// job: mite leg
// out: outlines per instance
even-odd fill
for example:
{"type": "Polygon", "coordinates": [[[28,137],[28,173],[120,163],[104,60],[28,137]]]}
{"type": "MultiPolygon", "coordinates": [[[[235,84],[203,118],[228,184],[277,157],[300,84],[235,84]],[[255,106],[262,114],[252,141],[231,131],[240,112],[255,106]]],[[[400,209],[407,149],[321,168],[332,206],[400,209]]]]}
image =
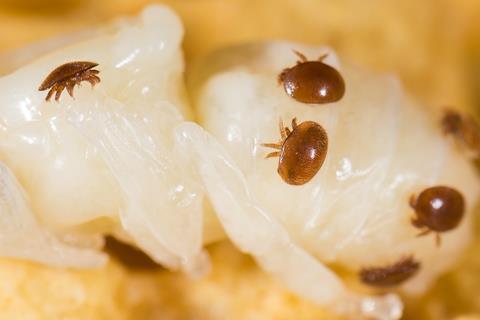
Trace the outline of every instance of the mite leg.
{"type": "Polygon", "coordinates": [[[413,217],[412,219],[411,217],[411,224],[415,227],[419,229],[422,229],[424,226],[424,224],[420,222],[417,218],[413,217]]]}
{"type": "MultiPolygon", "coordinates": [[[[86,72],[86,73],[82,75],[79,79],[78,83],[81,81],[86,81],[90,83],[92,87],[93,88],[96,84],[100,82],[101,80],[95,73],[91,72],[86,72]]],[[[88,70],[91,71],[97,71],[95,70],[88,70]]]]}
{"type": "Polygon", "coordinates": [[[97,83],[97,81],[93,76],[91,77],[85,78],[85,81],[89,82],[92,88],[92,90],[97,83]]]}
{"type": "Polygon", "coordinates": [[[292,120],[292,129],[294,129],[298,126],[297,122],[297,118],[295,116],[292,120]]]}
{"type": "Polygon", "coordinates": [[[417,233],[417,237],[420,237],[425,236],[429,234],[430,234],[431,230],[429,229],[427,229],[423,231],[418,234],[417,233]]]}
{"type": "Polygon", "coordinates": [[[266,155],[265,158],[266,159],[274,157],[276,157],[280,156],[280,152],[278,151],[274,151],[276,152],[272,152],[266,155]]]}
{"type": "Polygon", "coordinates": [[[446,110],[442,118],[441,123],[442,129],[444,134],[453,136],[455,140],[462,144],[469,150],[474,152],[478,158],[480,155],[480,127],[476,121],[471,117],[462,115],[456,111],[450,110],[446,110]]]}
{"type": "Polygon", "coordinates": [[[414,194],[410,196],[409,200],[409,204],[412,209],[415,209],[416,205],[416,200],[417,200],[415,195],[414,194]]]}
{"type": "Polygon", "coordinates": [[[280,150],[282,146],[280,144],[266,143],[264,144],[262,144],[262,146],[276,149],[280,150]]]}
{"type": "Polygon", "coordinates": [[[278,76],[277,81],[280,86],[284,81],[286,75],[289,70],[289,68],[284,68],[286,69],[283,69],[281,73],[278,76]]]}
{"type": "Polygon", "coordinates": [[[65,88],[65,85],[61,84],[60,83],[56,89],[55,100],[58,102],[60,99],[62,93],[65,88]]]}
{"type": "Polygon", "coordinates": [[[280,117],[279,122],[279,128],[281,135],[281,140],[284,141],[287,137],[288,136],[285,129],[286,129],[283,123],[283,121],[280,117]]]}
{"type": "Polygon", "coordinates": [[[66,85],[66,88],[69,95],[73,98],[74,98],[73,94],[73,90],[76,83],[73,81],[68,81],[66,85]]]}
{"type": "Polygon", "coordinates": [[[440,233],[437,232],[436,235],[436,246],[439,247],[441,246],[441,238],[440,233]]]}
{"type": "Polygon", "coordinates": [[[300,64],[300,63],[308,61],[307,57],[303,54],[296,50],[293,50],[294,54],[298,56],[300,60],[296,62],[298,63],[296,64],[300,64]]]}
{"type": "Polygon", "coordinates": [[[318,61],[323,62],[323,60],[327,58],[328,57],[328,53],[321,55],[318,59],[318,61]]]}
{"type": "Polygon", "coordinates": [[[56,86],[53,86],[48,92],[47,96],[46,96],[45,100],[48,101],[50,100],[52,96],[55,91],[56,86]]]}
{"type": "Polygon", "coordinates": [[[93,79],[97,82],[95,83],[100,83],[101,81],[101,80],[98,76],[94,75],[92,75],[93,79]]]}
{"type": "Polygon", "coordinates": [[[77,77],[77,83],[80,83],[81,81],[85,81],[89,82],[92,88],[98,83],[101,82],[101,79],[96,75],[100,73],[99,72],[98,70],[87,70],[82,74],[77,77]]]}

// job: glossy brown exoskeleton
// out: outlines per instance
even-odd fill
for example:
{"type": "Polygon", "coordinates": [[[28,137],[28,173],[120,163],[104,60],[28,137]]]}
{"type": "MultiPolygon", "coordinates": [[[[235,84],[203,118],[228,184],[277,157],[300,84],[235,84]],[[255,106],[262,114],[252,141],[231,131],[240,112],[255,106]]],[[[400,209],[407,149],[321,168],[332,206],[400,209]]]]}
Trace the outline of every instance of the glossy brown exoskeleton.
{"type": "Polygon", "coordinates": [[[327,56],[326,54],[321,56],[317,61],[308,61],[306,57],[300,52],[294,51],[300,59],[295,66],[283,70],[278,77],[279,83],[283,85],[287,94],[299,102],[310,104],[324,104],[338,101],[344,96],[345,90],[345,82],[338,70],[322,62],[327,56]]]}
{"type": "Polygon", "coordinates": [[[59,101],[62,92],[66,88],[70,96],[73,98],[73,90],[75,85],[79,85],[81,81],[88,81],[93,87],[102,80],[97,75],[100,71],[93,69],[93,68],[99,65],[97,63],[82,61],[78,61],[74,62],[66,63],[56,68],[47,76],[38,89],[40,91],[42,91],[50,89],[45,100],[48,101],[55,92],[55,100],[59,101]]]}
{"type": "Polygon", "coordinates": [[[418,236],[428,235],[431,231],[436,233],[437,245],[440,245],[440,233],[451,230],[457,227],[461,221],[463,217],[465,209],[465,203],[462,194],[455,189],[444,186],[435,186],[423,190],[417,197],[413,196],[410,199],[410,206],[415,210],[415,217],[411,220],[414,226],[423,230],[418,236]]]}
{"type": "Polygon", "coordinates": [[[364,268],[359,272],[360,280],[365,284],[376,287],[390,287],[398,285],[404,282],[413,276],[420,268],[420,263],[414,260],[413,256],[409,256],[400,259],[399,261],[393,264],[379,267],[374,267],[364,268]]]}
{"type": "Polygon", "coordinates": [[[279,126],[281,137],[279,144],[262,144],[264,146],[280,150],[278,151],[269,153],[266,158],[279,156],[278,173],[286,183],[293,185],[301,185],[306,183],[314,177],[323,164],[327,153],[328,143],[328,139],[327,134],[323,127],[317,123],[312,121],[307,121],[303,122],[298,125],[295,117],[292,121],[292,130],[284,126],[280,119],[279,126]]]}

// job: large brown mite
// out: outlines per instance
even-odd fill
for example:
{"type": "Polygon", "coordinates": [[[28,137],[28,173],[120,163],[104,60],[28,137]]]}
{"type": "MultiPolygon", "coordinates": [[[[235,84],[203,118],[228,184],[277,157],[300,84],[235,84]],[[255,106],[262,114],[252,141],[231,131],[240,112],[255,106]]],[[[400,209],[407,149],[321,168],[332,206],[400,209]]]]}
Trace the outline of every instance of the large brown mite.
{"type": "Polygon", "coordinates": [[[465,209],[464,199],[461,193],[452,188],[444,186],[436,186],[425,189],[421,192],[418,197],[412,196],[410,199],[410,205],[415,211],[415,216],[412,220],[412,225],[423,230],[418,236],[428,235],[431,231],[436,232],[437,245],[440,245],[440,237],[439,233],[451,230],[457,227],[462,219],[465,209]]]}
{"type": "Polygon", "coordinates": [[[389,287],[398,285],[404,282],[413,276],[420,269],[420,263],[414,260],[412,256],[401,258],[401,259],[395,263],[390,265],[378,267],[363,268],[359,273],[360,279],[365,284],[376,287],[389,287]]]}
{"type": "Polygon", "coordinates": [[[306,57],[301,52],[293,51],[300,59],[295,66],[283,70],[278,77],[279,83],[283,85],[287,94],[300,102],[310,104],[322,104],[335,102],[339,100],[344,96],[345,90],[345,84],[342,76],[336,69],[322,62],[327,56],[327,54],[323,55],[316,61],[308,61],[306,57]]]}
{"type": "Polygon", "coordinates": [[[75,85],[79,85],[81,81],[88,81],[93,87],[102,80],[97,75],[100,71],[92,69],[98,65],[97,63],[82,61],[77,61],[75,62],[66,63],[56,68],[47,76],[38,89],[39,91],[50,90],[47,95],[45,100],[48,101],[55,92],[55,100],[59,101],[61,95],[65,87],[70,95],[73,99],[73,90],[75,85]]]}
{"type": "Polygon", "coordinates": [[[317,173],[323,164],[327,153],[328,143],[328,139],[327,134],[323,127],[317,123],[312,121],[306,121],[297,125],[296,117],[292,121],[292,132],[288,127],[284,127],[282,120],[280,120],[279,125],[281,140],[276,144],[272,143],[262,144],[264,146],[280,150],[268,154],[266,158],[279,156],[278,173],[286,183],[293,185],[302,185],[310,181],[317,173]]]}
{"type": "Polygon", "coordinates": [[[480,129],[479,125],[475,122],[473,118],[466,116],[462,115],[456,111],[450,110],[446,110],[443,116],[441,124],[444,134],[451,135],[459,142],[465,146],[469,150],[474,152],[477,157],[480,156],[480,129]]]}

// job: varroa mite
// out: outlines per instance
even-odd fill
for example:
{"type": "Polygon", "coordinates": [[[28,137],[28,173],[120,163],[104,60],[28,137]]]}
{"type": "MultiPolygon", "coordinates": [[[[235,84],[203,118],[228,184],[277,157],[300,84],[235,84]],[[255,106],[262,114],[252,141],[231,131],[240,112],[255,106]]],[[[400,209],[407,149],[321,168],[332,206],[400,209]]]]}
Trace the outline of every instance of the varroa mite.
{"type": "Polygon", "coordinates": [[[261,144],[264,146],[280,150],[269,153],[265,158],[275,157],[279,156],[278,172],[282,179],[287,183],[293,185],[302,185],[310,181],[316,174],[323,165],[327,153],[328,145],[328,137],[326,132],[322,126],[315,122],[311,121],[307,121],[297,124],[296,117],[292,121],[292,130],[284,126],[282,120],[279,121],[279,126],[281,138],[278,144],[273,143],[261,144]]]}
{"type": "Polygon", "coordinates": [[[390,287],[398,285],[404,282],[416,274],[420,267],[420,263],[414,260],[412,256],[402,258],[394,264],[378,267],[363,268],[359,274],[360,280],[367,285],[377,287],[390,287]]]}
{"type": "Polygon", "coordinates": [[[444,186],[435,186],[423,190],[417,197],[413,196],[410,199],[410,206],[415,210],[415,216],[412,220],[412,224],[416,227],[423,230],[418,236],[428,235],[431,231],[436,233],[437,245],[440,245],[440,233],[451,230],[457,227],[461,221],[463,217],[465,209],[465,203],[462,194],[456,190],[452,188],[444,186]]]}
{"type": "Polygon", "coordinates": [[[278,82],[284,86],[286,93],[297,101],[308,104],[322,104],[335,102],[339,100],[344,96],[345,90],[345,82],[338,70],[322,62],[327,56],[327,54],[323,55],[316,61],[309,61],[301,52],[293,51],[300,59],[295,66],[283,70],[278,77],[278,82]]]}
{"type": "Polygon", "coordinates": [[[55,92],[55,100],[59,101],[61,95],[65,87],[70,95],[73,99],[73,90],[75,85],[79,85],[81,81],[88,81],[93,87],[102,80],[98,77],[99,71],[94,69],[98,64],[93,62],[81,61],[72,62],[66,63],[56,68],[47,76],[38,89],[40,91],[42,91],[50,89],[45,100],[48,102],[55,92]]]}
{"type": "Polygon", "coordinates": [[[446,110],[442,118],[442,127],[444,134],[453,136],[457,141],[464,145],[468,150],[474,152],[476,157],[480,157],[480,128],[473,118],[463,115],[455,111],[451,110],[446,110]]]}

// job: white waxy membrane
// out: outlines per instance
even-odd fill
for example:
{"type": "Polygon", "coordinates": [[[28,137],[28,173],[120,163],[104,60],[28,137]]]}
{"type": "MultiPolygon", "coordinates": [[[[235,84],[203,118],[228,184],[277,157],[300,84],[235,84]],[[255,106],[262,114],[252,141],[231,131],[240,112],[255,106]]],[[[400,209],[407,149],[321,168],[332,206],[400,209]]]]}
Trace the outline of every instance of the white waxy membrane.
{"type": "MultiPolygon", "coordinates": [[[[45,230],[61,235],[63,239],[75,239],[64,255],[73,250],[80,240],[84,244],[105,234],[113,234],[140,247],[156,261],[172,269],[182,269],[192,274],[202,273],[208,265],[202,247],[202,190],[183,167],[176,161],[174,127],[190,116],[185,100],[181,43],[183,28],[178,18],[168,9],[162,6],[150,6],[140,16],[94,33],[90,39],[56,51],[0,79],[2,94],[0,98],[0,159],[12,170],[29,197],[32,211],[26,211],[22,219],[38,220],[45,230]],[[74,99],[64,91],[59,102],[45,100],[48,91],[39,92],[38,87],[47,75],[61,64],[74,61],[89,61],[97,63],[101,82],[92,89],[88,81],[74,88],[74,99]]],[[[77,265],[74,259],[67,260],[70,266],[88,265],[83,255],[79,255],[77,265]]],[[[12,227],[7,219],[1,219],[0,234],[12,227]]],[[[9,240],[4,237],[4,242],[13,245],[22,238],[20,230],[19,237],[9,240]]],[[[23,234],[30,242],[43,241],[30,234],[23,234]]],[[[99,265],[99,259],[93,253],[90,265],[99,265]]],[[[57,245],[51,249],[66,249],[57,245]]],[[[46,257],[42,262],[51,263],[46,257]]]]}
{"type": "Polygon", "coordinates": [[[194,153],[199,174],[205,183],[207,194],[228,236],[244,251],[252,254],[264,268],[286,282],[292,290],[320,304],[330,304],[346,312],[362,311],[364,315],[382,319],[398,319],[402,312],[402,304],[396,295],[363,297],[352,292],[325,264],[334,263],[354,272],[364,267],[379,266],[395,262],[407,255],[411,255],[422,264],[419,273],[400,287],[407,293],[421,293],[442,273],[451,268],[471,239],[471,214],[480,190],[478,178],[473,166],[453,148],[441,134],[437,119],[406,96],[397,80],[391,76],[375,75],[341,63],[329,48],[316,48],[293,43],[266,43],[241,46],[219,51],[206,58],[190,75],[190,87],[201,125],[216,138],[210,137],[197,126],[187,124],[179,134],[194,153]],[[262,143],[274,143],[279,140],[278,121],[280,117],[288,127],[293,116],[300,123],[307,120],[319,122],[329,134],[329,148],[323,167],[309,183],[301,186],[287,185],[277,173],[278,158],[264,159],[265,155],[273,150],[261,146],[262,143]],[[346,81],[346,94],[339,102],[322,105],[308,105],[300,103],[289,97],[277,82],[277,76],[285,68],[295,65],[297,59],[292,49],[303,52],[311,61],[328,52],[325,62],[338,69],[346,81]],[[467,206],[466,216],[459,227],[442,235],[442,246],[436,247],[434,236],[416,237],[419,232],[410,222],[413,212],[408,203],[410,196],[432,185],[449,185],[460,191],[465,198],[467,206]]]}

